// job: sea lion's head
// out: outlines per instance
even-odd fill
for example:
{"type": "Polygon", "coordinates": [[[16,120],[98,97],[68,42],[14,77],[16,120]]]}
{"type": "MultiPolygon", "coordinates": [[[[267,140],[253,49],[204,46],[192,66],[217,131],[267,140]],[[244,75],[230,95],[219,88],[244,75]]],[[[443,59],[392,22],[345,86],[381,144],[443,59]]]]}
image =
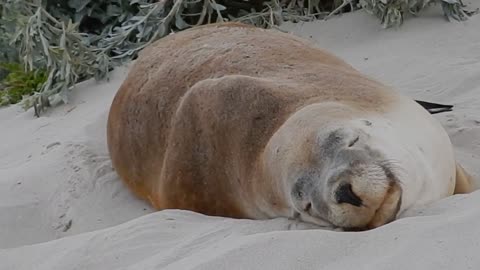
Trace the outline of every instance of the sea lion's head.
{"type": "Polygon", "coordinates": [[[324,221],[338,227],[346,229],[363,229],[374,228],[394,220],[400,208],[402,191],[399,179],[396,174],[398,170],[397,165],[391,161],[379,151],[369,145],[369,135],[359,130],[344,128],[340,128],[326,133],[326,137],[318,138],[318,148],[310,152],[310,163],[297,175],[296,179],[292,179],[290,190],[291,201],[298,216],[303,220],[318,223],[324,221]]]}
{"type": "Polygon", "coordinates": [[[280,145],[277,150],[276,157],[271,161],[281,164],[281,173],[276,176],[283,179],[286,192],[285,196],[293,210],[293,216],[303,221],[336,227],[348,230],[361,230],[375,228],[385,224],[395,219],[400,209],[402,193],[401,182],[401,164],[390,155],[389,145],[371,133],[374,124],[368,120],[339,118],[330,121],[334,118],[323,117],[322,122],[308,121],[301,114],[297,121],[293,120],[279,130],[278,140],[275,145],[280,145]],[[291,127],[292,122],[297,129],[291,127]]]}

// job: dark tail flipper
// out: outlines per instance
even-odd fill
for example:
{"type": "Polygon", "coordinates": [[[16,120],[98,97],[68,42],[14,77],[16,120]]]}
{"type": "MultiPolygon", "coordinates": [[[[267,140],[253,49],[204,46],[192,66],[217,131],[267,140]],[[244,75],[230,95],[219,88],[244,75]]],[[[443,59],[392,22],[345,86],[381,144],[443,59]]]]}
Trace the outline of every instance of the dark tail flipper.
{"type": "Polygon", "coordinates": [[[448,105],[433,103],[423,101],[415,100],[418,104],[425,108],[426,110],[432,114],[440,113],[443,112],[452,111],[453,105],[448,105]]]}

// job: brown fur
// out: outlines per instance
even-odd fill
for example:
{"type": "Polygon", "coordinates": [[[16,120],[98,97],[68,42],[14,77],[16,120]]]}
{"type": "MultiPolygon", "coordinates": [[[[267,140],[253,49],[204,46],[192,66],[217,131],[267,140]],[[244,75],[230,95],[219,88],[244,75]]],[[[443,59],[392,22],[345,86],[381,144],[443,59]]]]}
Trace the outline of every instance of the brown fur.
{"type": "Polygon", "coordinates": [[[261,201],[281,210],[289,207],[282,194],[282,188],[271,175],[271,169],[261,160],[264,150],[271,137],[290,115],[310,104],[332,101],[340,102],[357,111],[382,111],[390,105],[395,94],[383,85],[366,77],[338,58],[292,35],[270,30],[263,30],[239,24],[229,23],[199,27],[168,36],[150,46],[143,51],[113,100],[108,121],[108,145],[114,167],[125,182],[137,195],[149,201],[158,209],[174,208],[191,210],[211,215],[245,218],[256,218],[249,205],[261,201]]]}

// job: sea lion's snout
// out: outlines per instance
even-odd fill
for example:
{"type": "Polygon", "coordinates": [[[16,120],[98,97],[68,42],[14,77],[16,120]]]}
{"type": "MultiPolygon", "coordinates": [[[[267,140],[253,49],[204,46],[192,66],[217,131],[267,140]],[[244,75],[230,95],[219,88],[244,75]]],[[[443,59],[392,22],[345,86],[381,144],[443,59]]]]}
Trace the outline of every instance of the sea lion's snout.
{"type": "Polygon", "coordinates": [[[358,207],[362,206],[362,199],[357,196],[353,191],[352,189],[352,185],[350,183],[346,183],[339,186],[335,193],[335,196],[337,203],[345,203],[353,205],[358,207]]]}
{"type": "Polygon", "coordinates": [[[333,155],[331,161],[326,161],[324,167],[319,167],[319,171],[312,170],[297,179],[292,188],[291,195],[294,206],[304,221],[320,224],[328,223],[334,226],[349,230],[353,229],[358,230],[372,229],[393,221],[396,217],[400,208],[402,191],[395,168],[387,163],[381,154],[369,148],[365,143],[359,142],[359,138],[352,138],[354,146],[347,144],[333,155]]]}
{"type": "Polygon", "coordinates": [[[328,179],[330,192],[328,192],[330,199],[325,200],[328,206],[328,219],[333,224],[343,228],[370,229],[378,227],[394,220],[400,208],[402,191],[400,184],[391,169],[385,166],[380,162],[372,162],[356,161],[358,162],[348,164],[340,168],[328,179]]]}

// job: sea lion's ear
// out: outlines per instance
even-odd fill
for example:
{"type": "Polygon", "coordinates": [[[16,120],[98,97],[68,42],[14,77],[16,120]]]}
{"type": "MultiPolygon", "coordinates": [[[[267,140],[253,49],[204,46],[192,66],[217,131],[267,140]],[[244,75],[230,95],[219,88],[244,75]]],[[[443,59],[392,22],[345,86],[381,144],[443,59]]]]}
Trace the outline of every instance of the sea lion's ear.
{"type": "Polygon", "coordinates": [[[456,172],[455,187],[454,194],[463,194],[472,192],[476,189],[475,186],[476,186],[473,177],[467,173],[463,167],[459,164],[457,162],[456,167],[456,172]]]}

